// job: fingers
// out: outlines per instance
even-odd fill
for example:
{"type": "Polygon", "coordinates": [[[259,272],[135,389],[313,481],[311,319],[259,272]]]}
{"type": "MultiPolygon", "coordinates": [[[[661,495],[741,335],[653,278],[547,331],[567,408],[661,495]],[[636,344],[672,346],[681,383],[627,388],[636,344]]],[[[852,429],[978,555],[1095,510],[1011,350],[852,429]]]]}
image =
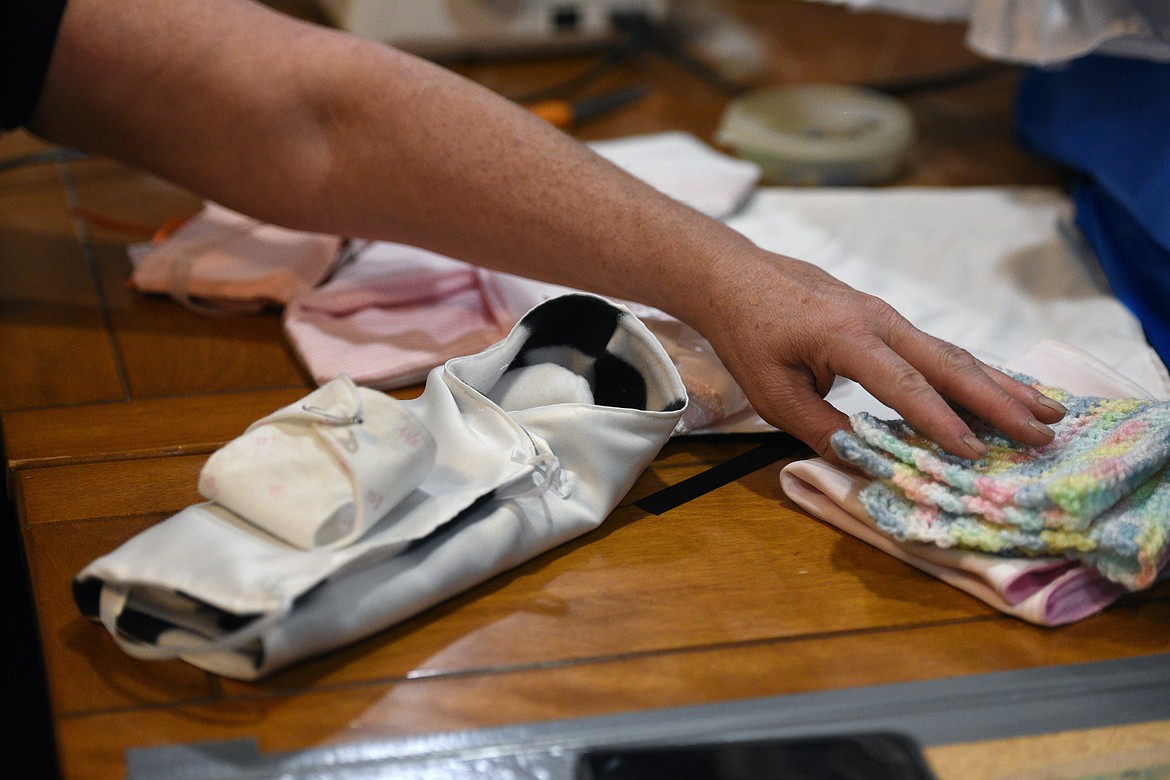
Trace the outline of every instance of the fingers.
{"type": "Polygon", "coordinates": [[[1037,419],[1050,424],[1057,422],[1065,416],[1067,410],[1063,405],[1032,387],[1020,382],[985,364],[980,363],[985,372],[1002,387],[1028,408],[1037,419]]]}
{"type": "Polygon", "coordinates": [[[904,345],[895,337],[893,346],[922,372],[924,379],[946,398],[987,422],[1009,437],[1023,444],[1040,446],[1052,440],[1054,433],[1046,422],[1056,422],[1066,413],[1062,406],[1031,388],[976,360],[966,351],[916,330],[907,325],[908,332],[905,337],[909,343],[904,345]]]}
{"type": "Polygon", "coordinates": [[[1053,431],[1046,423],[1056,422],[1064,415],[1064,407],[1023,384],[977,360],[964,350],[915,330],[906,323],[907,332],[888,334],[882,339],[874,328],[846,329],[845,337],[826,347],[823,364],[831,370],[812,370],[810,363],[771,365],[779,371],[748,372],[749,382],[744,385],[754,406],[768,421],[800,439],[826,458],[837,462],[830,441],[836,431],[849,428],[848,418],[821,397],[835,373],[858,382],[873,396],[904,418],[910,425],[953,455],[974,460],[983,456],[988,450],[950,403],[957,404],[1021,443],[1040,447],[1053,439],[1053,431]]]}
{"type": "Polygon", "coordinates": [[[858,350],[842,373],[861,382],[876,398],[897,411],[914,427],[952,454],[968,458],[981,457],[987,450],[949,404],[949,400],[989,423],[1009,437],[1025,445],[1040,446],[1053,439],[1053,430],[1045,423],[1058,421],[1064,414],[1063,407],[1027,386],[976,360],[966,351],[921,332],[903,320],[894,324],[881,340],[875,339],[868,350],[858,350]]]}
{"type": "MultiPolygon", "coordinates": [[[[914,428],[935,442],[946,451],[963,458],[976,459],[986,454],[986,448],[940,393],[947,392],[928,381],[927,376],[901,355],[882,342],[878,342],[869,349],[861,352],[843,368],[842,373],[860,383],[877,399],[897,412],[914,428]]],[[[995,382],[985,375],[981,378],[969,375],[964,383],[994,394],[1000,404],[1014,405],[1027,416],[1023,406],[995,382]]]]}

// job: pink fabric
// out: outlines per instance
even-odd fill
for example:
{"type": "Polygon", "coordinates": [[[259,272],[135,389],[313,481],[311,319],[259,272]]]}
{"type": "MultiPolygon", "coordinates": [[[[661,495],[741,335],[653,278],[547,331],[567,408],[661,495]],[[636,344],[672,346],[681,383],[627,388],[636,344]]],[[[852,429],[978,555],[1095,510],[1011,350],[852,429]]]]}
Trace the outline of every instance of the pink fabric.
{"type": "MultiPolygon", "coordinates": [[[[402,245],[377,243],[350,265],[344,266],[328,284],[289,305],[285,313],[285,331],[299,358],[319,384],[346,373],[359,384],[389,389],[419,382],[431,368],[452,357],[477,352],[502,337],[527,310],[548,298],[571,290],[563,287],[485,270],[426,251],[402,245]]],[[[747,399],[703,336],[669,315],[631,302],[620,301],[631,308],[662,343],[682,377],[690,400],[675,434],[696,432],[750,409],[747,399]]]]}
{"type": "MultiPolygon", "coordinates": [[[[863,541],[962,590],[1005,613],[1036,624],[1054,626],[1070,623],[1098,613],[1128,591],[1083,564],[1061,558],[1010,558],[925,544],[898,542],[876,529],[856,496],[869,480],[819,458],[790,463],[780,474],[781,486],[787,496],[808,513],[863,541]]],[[[1151,397],[1150,393],[1077,348],[1051,341],[1042,343],[1007,366],[1078,394],[1111,397],[1151,397]]]]}
{"type": "Polygon", "coordinates": [[[925,544],[897,542],[875,528],[857,499],[857,494],[868,481],[818,458],[791,463],[781,471],[781,486],[787,496],[808,513],[900,560],[970,594],[1003,612],[1036,624],[1059,625],[1082,619],[1100,611],[1126,592],[1123,587],[1109,581],[1088,567],[1062,559],[1030,559],[1006,558],[925,544]]]}
{"type": "Polygon", "coordinates": [[[346,373],[359,384],[384,390],[420,382],[430,369],[453,357],[476,353],[505,336],[516,320],[502,305],[489,273],[467,264],[404,245],[379,243],[338,271],[334,278],[318,289],[290,303],[285,311],[284,330],[299,358],[320,385],[346,373]]]}
{"type": "Polygon", "coordinates": [[[130,279],[134,287],[142,292],[167,294],[189,307],[207,311],[224,310],[256,311],[270,305],[281,306],[306,293],[325,278],[333,267],[341,242],[339,237],[290,230],[258,222],[209,202],[205,207],[165,240],[155,244],[140,244],[130,248],[130,254],[135,266],[130,279]]]}

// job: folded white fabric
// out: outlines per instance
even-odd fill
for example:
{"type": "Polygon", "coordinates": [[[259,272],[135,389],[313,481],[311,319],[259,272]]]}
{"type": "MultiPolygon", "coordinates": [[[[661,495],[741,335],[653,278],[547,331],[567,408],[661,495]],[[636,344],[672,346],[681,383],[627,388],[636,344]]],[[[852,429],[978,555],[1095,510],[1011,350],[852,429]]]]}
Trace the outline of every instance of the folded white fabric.
{"type": "MultiPolygon", "coordinates": [[[[395,623],[599,525],[670,436],[686,404],[685,389],[668,356],[644,325],[626,309],[593,295],[573,294],[548,300],[528,312],[505,339],[478,354],[451,360],[431,372],[422,396],[402,403],[435,440],[434,463],[417,485],[355,541],[345,546],[298,549],[215,502],[194,505],[145,531],[87,566],[74,580],[74,596],[82,613],[103,623],[127,654],[148,658],[179,657],[199,667],[230,677],[252,680],[303,658],[347,644],[395,623]],[[513,372],[550,363],[586,378],[593,403],[542,397],[538,405],[504,411],[488,397],[513,372]]],[[[331,408],[344,414],[354,410],[343,402],[331,408]]],[[[364,398],[365,418],[375,408],[364,398]]],[[[326,477],[337,490],[335,472],[326,477]]]]}
{"type": "MultiPolygon", "coordinates": [[[[814,516],[974,596],[1005,613],[1041,625],[1058,625],[1072,622],[1099,612],[1129,590],[1085,563],[1060,557],[1008,557],[923,543],[898,541],[881,531],[866,510],[858,494],[871,480],[820,459],[790,463],[781,473],[781,487],[792,500],[814,516]]],[[[1082,351],[1061,342],[1047,341],[1030,350],[1007,366],[1084,395],[1154,399],[1155,395],[1082,351]]]]}
{"type": "MultiPolygon", "coordinates": [[[[1041,341],[1056,339],[1069,343],[1153,392],[1170,394],[1170,378],[1164,365],[1146,341],[1139,321],[1108,288],[1093,257],[1072,224],[1072,210],[1065,194],[1048,187],[984,187],[966,188],[900,187],[885,190],[767,188],[759,191],[748,208],[727,222],[764,248],[811,262],[853,287],[887,301],[918,328],[969,350],[977,357],[993,365],[1007,365],[1041,341]]],[[[853,382],[839,379],[826,399],[849,416],[864,411],[885,418],[899,416],[853,382]]]]}
{"type": "Polygon", "coordinates": [[[664,193],[716,219],[723,219],[739,209],[753,191],[760,180],[761,170],[757,164],[730,156],[711,147],[689,133],[678,131],[668,131],[593,142],[588,145],[595,152],[664,193]]]}
{"type": "Polygon", "coordinates": [[[269,533],[301,549],[347,546],[365,533],[387,508],[393,507],[418,486],[434,464],[436,447],[433,437],[405,402],[370,389],[358,387],[346,375],[326,384],[302,400],[253,423],[244,434],[213,453],[200,472],[200,494],[269,533]]]}

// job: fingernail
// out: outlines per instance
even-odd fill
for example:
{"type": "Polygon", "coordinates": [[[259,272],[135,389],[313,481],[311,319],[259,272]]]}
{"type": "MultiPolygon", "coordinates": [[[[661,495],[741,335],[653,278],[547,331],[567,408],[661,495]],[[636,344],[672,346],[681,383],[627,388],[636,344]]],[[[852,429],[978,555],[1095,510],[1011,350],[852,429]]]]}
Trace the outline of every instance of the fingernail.
{"type": "Polygon", "coordinates": [[[962,440],[977,458],[982,457],[987,453],[987,448],[985,444],[977,438],[974,434],[968,433],[963,436],[962,440]]]}
{"type": "Polygon", "coordinates": [[[1055,400],[1043,394],[1039,394],[1037,399],[1039,404],[1051,410],[1059,413],[1063,415],[1067,413],[1067,408],[1055,400]]]}
{"type": "Polygon", "coordinates": [[[1055,433],[1051,427],[1034,418],[1029,420],[1029,424],[1033,429],[1050,439],[1055,437],[1055,433]]]}

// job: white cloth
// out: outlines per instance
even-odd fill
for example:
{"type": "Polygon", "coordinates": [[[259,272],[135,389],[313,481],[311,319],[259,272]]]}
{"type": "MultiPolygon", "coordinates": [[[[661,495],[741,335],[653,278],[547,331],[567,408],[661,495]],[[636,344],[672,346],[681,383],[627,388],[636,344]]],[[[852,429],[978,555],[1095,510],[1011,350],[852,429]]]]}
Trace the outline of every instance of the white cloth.
{"type": "Polygon", "coordinates": [[[568,295],[549,301],[530,311],[504,340],[478,354],[452,360],[432,371],[422,396],[403,403],[424,425],[436,444],[434,463],[417,486],[355,542],[336,548],[296,549],[215,503],[197,504],[150,528],[88,565],[75,579],[75,596],[82,613],[101,621],[126,653],[145,658],[179,657],[199,667],[230,677],[252,680],[305,657],[331,649],[376,632],[591,529],[604,520],[669,437],[686,405],[685,389],[661,345],[630,312],[592,295],[568,295]],[[557,403],[505,412],[486,397],[513,368],[546,360],[555,345],[571,364],[590,370],[596,403],[557,403]]]}
{"type": "MultiPolygon", "coordinates": [[[[1005,365],[1044,340],[1059,340],[1078,348],[1160,397],[1170,393],[1170,379],[1165,366],[1146,342],[1138,319],[1110,292],[1095,260],[1071,222],[1071,204],[1059,190],[1041,187],[930,188],[911,187],[880,190],[843,188],[830,190],[764,189],[728,223],[765,248],[809,261],[856,288],[884,299],[920,329],[963,347],[990,364],[1005,365]]],[[[848,415],[864,410],[880,417],[897,416],[855,383],[839,379],[827,399],[848,415]]]]}
{"type": "Polygon", "coordinates": [[[515,411],[521,409],[558,403],[593,404],[592,391],[588,379],[570,369],[554,363],[541,363],[522,367],[506,373],[493,387],[488,397],[505,411],[515,411]]]}
{"type": "Polygon", "coordinates": [[[818,0],[848,6],[861,10],[882,10],[939,21],[969,21],[967,43],[972,49],[991,58],[1029,64],[1047,65],[1067,61],[1092,52],[1170,62],[1170,5],[1163,0],[818,0]]]}
{"type": "Polygon", "coordinates": [[[718,151],[688,133],[677,131],[669,131],[593,142],[588,143],[595,152],[664,193],[716,219],[723,219],[736,211],[753,191],[762,174],[758,164],[729,156],[718,151]]]}
{"type": "MultiPolygon", "coordinates": [[[[1128,591],[1122,586],[1112,582],[1081,562],[1057,558],[1011,558],[952,548],[895,540],[878,530],[857,497],[869,479],[818,458],[791,463],[781,471],[781,486],[788,497],[812,515],[869,544],[964,591],[1007,614],[1041,625],[1062,625],[1096,614],[1128,591]]],[[[1170,399],[1170,393],[1163,387],[1145,388],[1112,370],[1108,366],[1077,349],[1061,342],[1044,342],[1012,362],[1009,367],[1080,395],[1170,399]]]]}
{"type": "MultiPolygon", "coordinates": [[[[1066,342],[1155,393],[1170,393],[1170,377],[1164,364],[1147,344],[1139,321],[1110,291],[1091,252],[1072,223],[1072,205],[1062,192],[1049,187],[1009,187],[801,188],[763,187],[725,222],[766,249],[812,262],[853,287],[886,300],[920,329],[965,348],[991,364],[1004,365],[1046,339],[1066,342]]],[[[750,432],[772,430],[755,412],[702,335],[662,311],[625,302],[665,345],[687,385],[690,401],[678,433],[750,432]]],[[[492,286],[504,310],[522,311],[568,288],[492,273],[492,286]]],[[[885,418],[895,414],[853,381],[839,379],[827,399],[848,415],[864,410],[885,418]]]]}
{"type": "Polygon", "coordinates": [[[379,517],[417,488],[434,464],[436,445],[429,431],[406,403],[376,391],[355,386],[351,379],[344,375],[317,389],[305,398],[254,423],[241,435],[214,452],[201,470],[199,488],[202,495],[284,541],[302,549],[346,547],[365,534],[379,517]]]}

